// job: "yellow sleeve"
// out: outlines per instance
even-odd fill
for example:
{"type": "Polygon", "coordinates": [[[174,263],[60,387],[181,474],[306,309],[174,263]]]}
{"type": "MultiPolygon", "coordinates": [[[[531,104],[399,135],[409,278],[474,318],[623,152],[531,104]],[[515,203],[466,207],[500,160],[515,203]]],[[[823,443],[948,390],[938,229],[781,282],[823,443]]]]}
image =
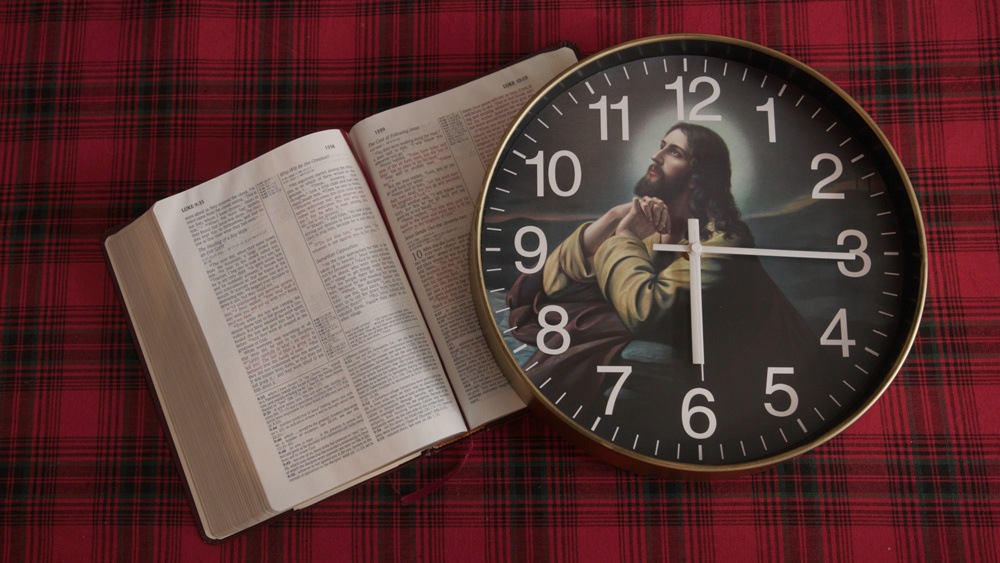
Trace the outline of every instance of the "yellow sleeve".
{"type": "Polygon", "coordinates": [[[569,236],[549,255],[544,266],[543,275],[543,288],[546,294],[555,298],[567,297],[567,294],[575,293],[581,284],[591,285],[595,283],[595,276],[592,257],[585,256],[582,247],[582,234],[584,230],[591,222],[587,222],[580,226],[569,236]]]}
{"type": "MultiPolygon", "coordinates": [[[[643,242],[633,236],[615,235],[607,240],[599,249],[593,261],[598,286],[604,296],[615,308],[625,325],[635,334],[640,334],[655,327],[671,314],[689,315],[690,263],[685,255],[678,255],[666,268],[656,272],[652,257],[652,245],[657,235],[643,242]]],[[[702,255],[702,288],[709,288],[723,278],[731,262],[730,257],[725,255],[702,255]]],[[[729,243],[723,240],[720,233],[703,242],[707,245],[721,245],[729,243]]]]}

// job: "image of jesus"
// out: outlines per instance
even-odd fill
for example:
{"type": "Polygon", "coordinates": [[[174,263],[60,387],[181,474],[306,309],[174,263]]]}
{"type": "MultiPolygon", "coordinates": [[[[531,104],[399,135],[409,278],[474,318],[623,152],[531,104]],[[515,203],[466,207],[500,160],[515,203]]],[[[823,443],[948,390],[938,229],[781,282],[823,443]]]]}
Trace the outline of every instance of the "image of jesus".
{"type": "MultiPolygon", "coordinates": [[[[634,187],[634,196],[580,226],[550,253],[541,273],[521,276],[507,297],[514,337],[534,345],[539,331],[538,313],[546,304],[557,304],[567,312],[569,322],[564,326],[572,345],[561,355],[534,354],[531,378],[541,381],[548,377],[574,378],[582,388],[607,389],[593,366],[628,363],[631,349],[639,349],[637,362],[672,366],[651,370],[658,374],[646,383],[655,387],[657,377],[698,377],[698,369],[692,366],[691,329],[691,263],[686,253],[655,251],[653,244],[689,244],[688,218],[698,218],[701,245],[754,247],[752,230],[742,221],[732,193],[732,168],[727,143],[708,127],[680,122],[669,129],[651,156],[651,164],[634,187]]],[[[755,358],[784,358],[790,365],[802,359],[795,357],[797,339],[810,337],[810,329],[760,264],[758,257],[705,253],[701,260],[701,286],[703,298],[705,367],[718,374],[767,371],[755,358]]],[[[642,386],[641,376],[630,379],[630,385],[642,386]]],[[[546,337],[557,340],[562,336],[550,330],[546,337]]]]}

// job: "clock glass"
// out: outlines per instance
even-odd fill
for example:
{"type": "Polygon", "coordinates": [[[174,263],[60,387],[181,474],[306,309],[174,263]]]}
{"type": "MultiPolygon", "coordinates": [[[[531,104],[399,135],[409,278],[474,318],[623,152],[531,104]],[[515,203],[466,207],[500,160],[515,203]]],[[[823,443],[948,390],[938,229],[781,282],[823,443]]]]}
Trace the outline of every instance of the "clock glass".
{"type": "Polygon", "coordinates": [[[513,387],[535,411],[589,449],[622,466],[646,472],[708,477],[750,472],[798,455],[842,431],[877,399],[897,373],[916,333],[927,283],[923,228],[913,191],[892,148],[865,112],[829,80],[789,57],[752,43],[710,36],[663,36],[631,42],[583,60],[544,88],[524,110],[502,142],[486,181],[472,235],[473,292],[486,339],[513,387]]]}

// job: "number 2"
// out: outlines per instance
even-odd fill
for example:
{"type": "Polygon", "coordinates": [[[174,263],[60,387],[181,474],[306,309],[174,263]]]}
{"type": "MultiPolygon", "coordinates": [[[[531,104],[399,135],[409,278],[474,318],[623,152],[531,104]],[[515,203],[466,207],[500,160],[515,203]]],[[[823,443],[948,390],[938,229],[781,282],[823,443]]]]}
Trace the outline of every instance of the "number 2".
{"type": "Polygon", "coordinates": [[[829,153],[821,153],[814,157],[811,164],[811,169],[815,171],[819,169],[820,162],[828,161],[834,163],[834,169],[832,173],[817,183],[813,188],[812,195],[812,199],[845,199],[845,194],[841,192],[824,192],[820,190],[839,179],[843,172],[843,165],[840,159],[836,155],[829,153]]]}

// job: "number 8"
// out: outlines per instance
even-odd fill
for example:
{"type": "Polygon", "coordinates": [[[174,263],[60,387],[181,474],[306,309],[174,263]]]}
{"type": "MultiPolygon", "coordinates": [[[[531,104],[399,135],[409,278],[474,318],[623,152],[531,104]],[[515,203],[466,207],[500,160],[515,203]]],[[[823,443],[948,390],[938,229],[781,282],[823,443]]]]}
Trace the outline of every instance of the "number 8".
{"type": "Polygon", "coordinates": [[[564,327],[569,323],[569,315],[563,307],[556,305],[547,305],[541,309],[538,315],[538,320],[543,329],[539,332],[536,339],[537,348],[544,353],[552,355],[557,355],[566,351],[570,345],[570,336],[564,327]],[[561,338],[561,344],[556,348],[552,348],[547,345],[545,340],[546,335],[553,332],[558,333],[561,338]],[[549,313],[555,313],[559,316],[559,320],[557,324],[549,324],[547,317],[549,313]]]}

